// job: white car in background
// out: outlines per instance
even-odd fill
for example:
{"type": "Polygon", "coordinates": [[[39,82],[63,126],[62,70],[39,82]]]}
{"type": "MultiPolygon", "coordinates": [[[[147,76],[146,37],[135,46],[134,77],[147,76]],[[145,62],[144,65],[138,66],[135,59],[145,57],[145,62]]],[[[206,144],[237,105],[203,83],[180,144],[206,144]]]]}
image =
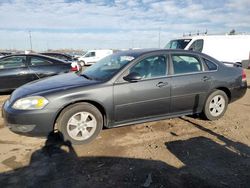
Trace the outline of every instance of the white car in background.
{"type": "Polygon", "coordinates": [[[101,59],[109,55],[113,54],[113,50],[90,50],[82,56],[78,58],[78,60],[81,64],[81,65],[85,66],[83,65],[91,65],[95,63],[101,59]]]}

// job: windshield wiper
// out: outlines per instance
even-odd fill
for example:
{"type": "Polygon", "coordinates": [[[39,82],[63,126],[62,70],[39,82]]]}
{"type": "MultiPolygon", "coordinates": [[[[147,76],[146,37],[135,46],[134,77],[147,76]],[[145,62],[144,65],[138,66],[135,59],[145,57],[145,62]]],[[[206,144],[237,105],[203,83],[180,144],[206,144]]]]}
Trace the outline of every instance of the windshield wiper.
{"type": "Polygon", "coordinates": [[[93,80],[93,79],[85,74],[81,74],[81,76],[85,77],[86,79],[93,80]]]}

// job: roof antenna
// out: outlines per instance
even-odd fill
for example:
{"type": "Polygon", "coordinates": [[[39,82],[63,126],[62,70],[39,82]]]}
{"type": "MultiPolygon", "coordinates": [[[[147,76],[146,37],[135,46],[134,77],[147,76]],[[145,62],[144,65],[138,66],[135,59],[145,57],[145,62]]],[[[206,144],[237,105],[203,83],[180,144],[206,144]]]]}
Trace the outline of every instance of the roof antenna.
{"type": "Polygon", "coordinates": [[[207,29],[206,27],[205,35],[207,35],[208,32],[207,29]]]}

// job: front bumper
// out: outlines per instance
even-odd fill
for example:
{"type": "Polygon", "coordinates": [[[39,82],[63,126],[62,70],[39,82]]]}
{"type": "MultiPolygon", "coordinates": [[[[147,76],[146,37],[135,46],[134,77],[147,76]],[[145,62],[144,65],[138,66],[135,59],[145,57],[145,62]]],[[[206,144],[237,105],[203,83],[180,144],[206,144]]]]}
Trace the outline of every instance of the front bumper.
{"type": "Polygon", "coordinates": [[[34,136],[45,137],[49,135],[49,133],[53,131],[53,127],[56,115],[55,110],[51,109],[33,110],[16,110],[12,108],[11,109],[11,105],[8,100],[4,103],[2,111],[2,117],[3,115],[5,125],[13,132],[24,135],[30,136],[34,136]]]}

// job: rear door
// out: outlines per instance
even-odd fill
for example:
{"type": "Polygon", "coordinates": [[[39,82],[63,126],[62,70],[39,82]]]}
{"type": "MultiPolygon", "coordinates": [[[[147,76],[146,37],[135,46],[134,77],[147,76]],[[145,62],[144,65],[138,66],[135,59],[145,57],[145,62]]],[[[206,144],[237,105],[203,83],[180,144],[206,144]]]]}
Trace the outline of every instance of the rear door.
{"type": "Polygon", "coordinates": [[[195,113],[201,111],[206,97],[211,85],[212,78],[209,73],[204,70],[204,67],[199,57],[200,56],[186,54],[176,53],[171,53],[171,70],[172,74],[171,97],[171,114],[188,113],[195,113]]]}
{"type": "Polygon", "coordinates": [[[13,56],[7,57],[0,59],[0,82],[1,82],[0,86],[0,90],[2,91],[7,90],[11,90],[16,88],[30,81],[31,81],[30,75],[30,72],[28,68],[25,55],[22,55],[18,56],[13,56]]]}
{"type": "Polygon", "coordinates": [[[146,118],[164,115],[169,113],[170,107],[170,78],[168,78],[168,59],[165,53],[151,55],[144,58],[137,63],[126,71],[126,72],[114,86],[114,114],[116,123],[125,123],[132,120],[138,120],[146,118]],[[123,77],[132,72],[136,72],[141,75],[142,79],[136,82],[130,82],[123,80],[123,77]]]}
{"type": "Polygon", "coordinates": [[[67,65],[65,62],[65,64],[62,62],[57,63],[45,58],[37,56],[29,56],[28,63],[29,61],[29,66],[30,70],[33,74],[36,79],[55,75],[66,72],[69,72],[70,68],[70,64],[67,65]]]}

